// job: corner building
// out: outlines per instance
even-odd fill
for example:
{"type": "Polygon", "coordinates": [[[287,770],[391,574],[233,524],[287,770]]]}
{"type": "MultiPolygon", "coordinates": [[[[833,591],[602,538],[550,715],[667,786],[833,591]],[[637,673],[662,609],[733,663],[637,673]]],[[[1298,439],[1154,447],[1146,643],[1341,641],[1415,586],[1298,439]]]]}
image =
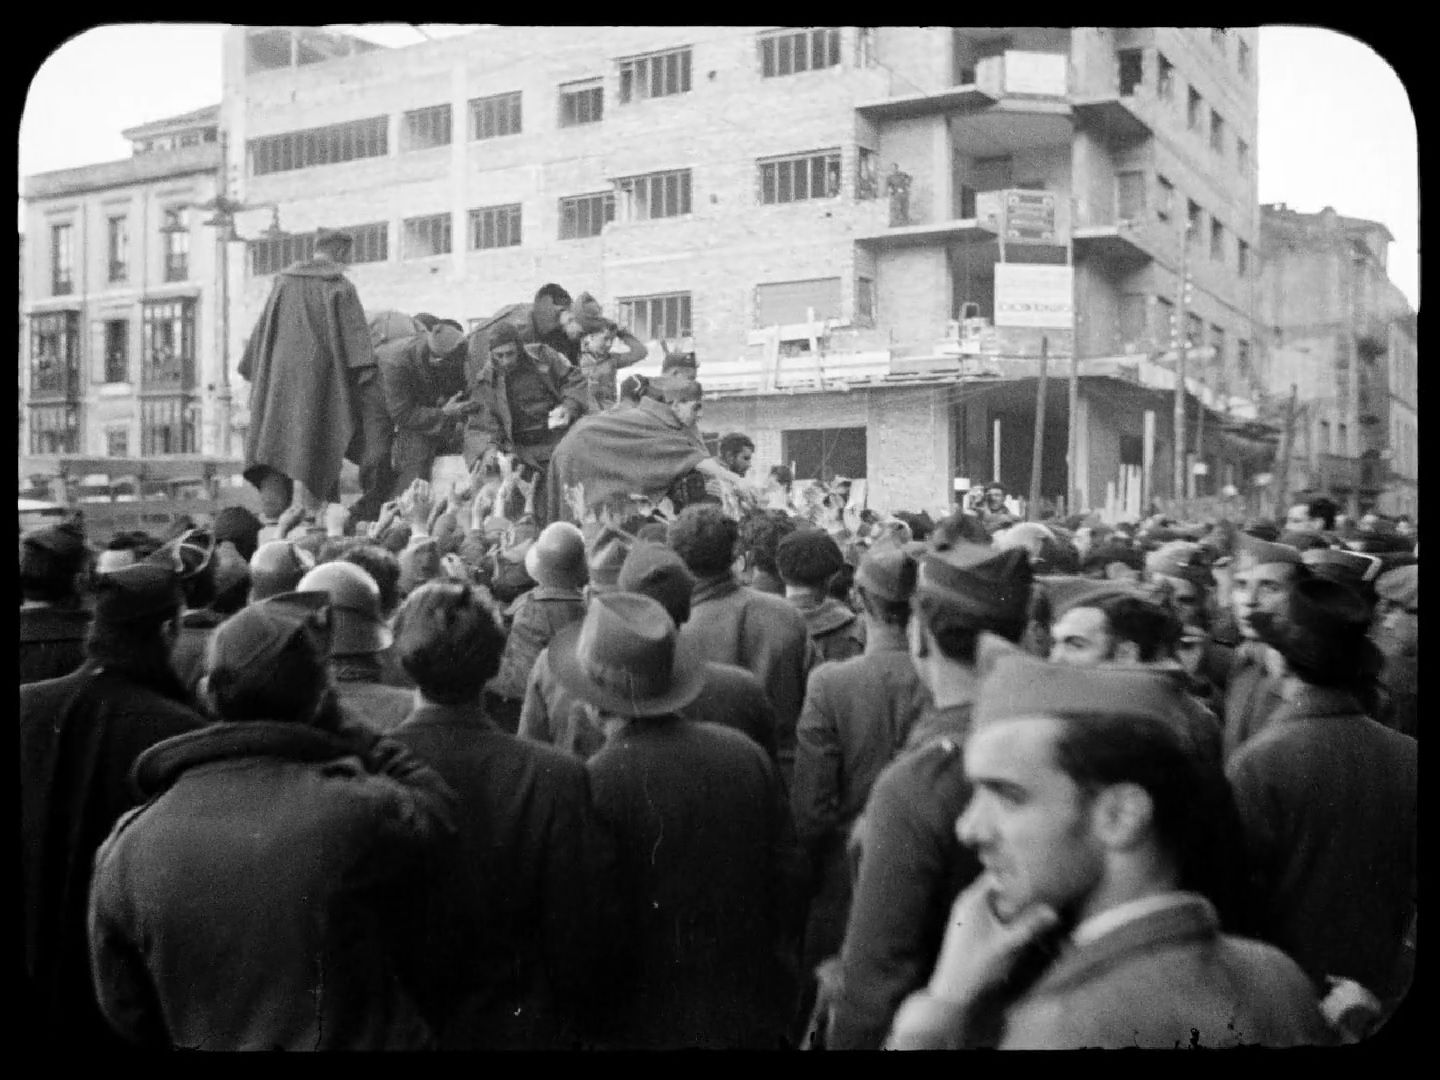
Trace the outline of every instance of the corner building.
{"type": "Polygon", "coordinates": [[[339,45],[316,31],[239,27],[226,32],[222,121],[235,157],[231,184],[248,204],[275,203],[288,236],[257,241],[231,273],[231,357],[238,357],[277,270],[305,250],[318,226],[349,226],[359,238],[352,276],[366,305],[475,320],[551,281],[593,293],[643,340],[692,340],[711,399],[704,426],[752,434],[760,467],[793,461],[799,477],[864,477],[877,508],[946,507],[956,476],[1028,488],[1039,352],[1050,357],[1041,489],[1044,499],[1121,510],[1171,493],[1174,344],[1189,343],[1187,451],[1206,464],[1198,494],[1245,482],[1269,446],[1253,427],[1256,58],[1253,29],[950,27],[498,27],[396,50],[339,45]],[[1049,228],[1004,244],[1005,263],[1075,268],[1054,332],[1001,326],[1019,294],[995,272],[1008,230],[994,211],[1013,192],[1053,195],[1049,228]],[[1067,356],[1079,350],[1074,490],[1067,490],[1067,356]],[[886,179],[895,165],[909,177],[908,207],[893,206],[886,179]],[[1193,283],[1181,301],[1181,259],[1193,283]]]}

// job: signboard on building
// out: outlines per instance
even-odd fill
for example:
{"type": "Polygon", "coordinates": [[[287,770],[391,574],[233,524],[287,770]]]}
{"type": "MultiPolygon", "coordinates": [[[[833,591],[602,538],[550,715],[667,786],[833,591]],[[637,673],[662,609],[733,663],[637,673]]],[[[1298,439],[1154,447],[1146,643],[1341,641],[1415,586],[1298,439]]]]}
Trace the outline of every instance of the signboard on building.
{"type": "Polygon", "coordinates": [[[1054,192],[1019,189],[1006,189],[979,193],[976,197],[976,217],[989,228],[993,228],[1004,243],[1021,243],[1056,244],[1064,242],[1057,238],[1057,197],[1054,192]]]}
{"type": "Polygon", "coordinates": [[[995,268],[995,326],[1072,330],[1074,317],[1073,292],[1073,269],[1069,266],[1015,263],[996,263],[995,268]]]}
{"type": "Polygon", "coordinates": [[[1029,52],[1009,50],[1004,53],[1004,87],[1007,94],[1029,94],[1064,97],[1067,93],[1068,56],[1062,53],[1029,52]]]}

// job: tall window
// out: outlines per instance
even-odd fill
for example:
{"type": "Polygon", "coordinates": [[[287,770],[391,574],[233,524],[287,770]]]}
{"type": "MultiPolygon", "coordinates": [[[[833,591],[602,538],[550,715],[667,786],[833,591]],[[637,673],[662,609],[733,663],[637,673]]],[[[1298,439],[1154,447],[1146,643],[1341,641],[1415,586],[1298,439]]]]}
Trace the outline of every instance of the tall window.
{"type": "Polygon", "coordinates": [[[1176,321],[1175,305],[1168,297],[1156,296],[1154,337],[1163,348],[1173,348],[1178,342],[1179,327],[1176,321]]]}
{"type": "Polygon", "coordinates": [[[1225,369],[1226,357],[1226,334],[1223,328],[1217,325],[1211,325],[1211,344],[1215,351],[1214,363],[1217,371],[1223,373],[1225,369]]]}
{"type": "Polygon", "coordinates": [[[1224,228],[1221,222],[1212,216],[1210,235],[1210,256],[1213,261],[1224,261],[1224,228]]]}
{"type": "Polygon", "coordinates": [[[1157,89],[1159,97],[1166,101],[1172,101],[1174,97],[1175,78],[1174,71],[1174,65],[1162,54],[1157,53],[1158,70],[1157,89]]]}
{"type": "Polygon", "coordinates": [[[760,202],[765,205],[839,196],[841,151],[835,149],[766,160],[759,163],[760,202]]]}
{"type": "Polygon", "coordinates": [[[1203,219],[1203,212],[1199,204],[1192,200],[1187,200],[1187,232],[1192,240],[1199,240],[1203,219]]]}
{"type": "Polygon", "coordinates": [[[73,225],[66,223],[51,226],[51,249],[52,295],[66,295],[71,293],[74,287],[73,274],[73,225]]]}
{"type": "Polygon", "coordinates": [[[248,146],[251,175],[260,175],[386,155],[388,151],[388,118],[384,115],[365,119],[249,140],[248,146]]]}
{"type": "Polygon", "coordinates": [[[522,133],[522,92],[516,91],[470,100],[471,140],[481,140],[522,133]]]}
{"type": "Polygon", "coordinates": [[[402,259],[422,258],[450,253],[452,249],[451,217],[448,213],[408,219],[403,222],[402,259]]]}
{"type": "Polygon", "coordinates": [[[1188,91],[1187,120],[1187,127],[1193,131],[1198,130],[1203,118],[1203,98],[1193,86],[1188,91]]]}
{"type": "Polygon", "coordinates": [[[1118,64],[1119,92],[1123,96],[1133,95],[1137,88],[1143,85],[1144,78],[1143,65],[1143,51],[1139,49],[1122,49],[1117,52],[1118,64]]]}
{"type": "Polygon", "coordinates": [[[30,408],[30,453],[35,454],[76,454],[79,450],[79,410],[73,405],[50,405],[30,408]]]}
{"type": "Polygon", "coordinates": [[[510,204],[502,206],[474,209],[469,212],[469,246],[471,250],[481,250],[517,246],[521,245],[521,204],[510,204]]]}
{"type": "Polygon", "coordinates": [[[1239,72],[1242,76],[1248,78],[1251,72],[1250,55],[1250,46],[1243,39],[1238,41],[1237,58],[1237,64],[1239,72]]]}
{"type": "Polygon", "coordinates": [[[1145,203],[1146,173],[1136,170],[1134,171],[1123,171],[1117,174],[1116,214],[1120,222],[1142,222],[1145,216],[1145,203]]]}
{"type": "Polygon", "coordinates": [[[1193,312],[1187,314],[1186,327],[1186,343],[1188,348],[1197,348],[1203,345],[1204,325],[1203,320],[1193,312]]]}
{"type": "Polygon", "coordinates": [[[182,212],[178,210],[165,210],[165,227],[162,231],[164,258],[164,280],[168,282],[185,281],[188,277],[189,231],[183,227],[182,212]]]}
{"type": "Polygon", "coordinates": [[[1157,175],[1157,204],[1156,211],[1158,220],[1169,221],[1173,211],[1175,192],[1174,186],[1166,177],[1157,175]]]}
{"type": "Polygon", "coordinates": [[[687,92],[691,90],[691,47],[683,48],[620,60],[618,64],[620,77],[619,96],[621,104],[687,92]]]}
{"type": "Polygon", "coordinates": [[[126,281],[128,277],[129,237],[128,230],[128,219],[124,216],[112,216],[107,220],[108,279],[112,284],[126,281]]]}
{"type": "Polygon", "coordinates": [[[1223,154],[1224,146],[1224,133],[1225,127],[1223,119],[1213,108],[1211,112],[1210,143],[1214,152],[1223,154]]]}
{"type": "Polygon", "coordinates": [[[349,232],[354,238],[348,261],[352,264],[387,261],[388,257],[388,224],[384,222],[345,227],[344,231],[349,232]]]}
{"type": "Polygon", "coordinates": [[[866,427],[859,427],[789,430],[782,431],[782,457],[785,462],[794,464],[794,478],[798,480],[817,480],[828,482],[839,476],[854,479],[864,478],[867,474],[866,427]]]}
{"type": "Polygon", "coordinates": [[[1237,368],[1242,378],[1249,376],[1251,368],[1251,343],[1247,340],[1242,339],[1237,341],[1237,368]]]}
{"type": "Polygon", "coordinates": [[[178,398],[164,398],[153,400],[142,400],[141,408],[142,456],[192,453],[196,452],[194,413],[190,403],[178,398]]]}
{"type": "Polygon", "coordinates": [[[560,229],[559,238],[563,240],[599,236],[605,225],[615,219],[615,192],[606,192],[560,199],[560,229]]]}
{"type": "Polygon", "coordinates": [[[619,299],[620,324],[629,326],[634,335],[641,341],[677,338],[689,334],[691,329],[691,295],[687,292],[619,299]]]}
{"type": "Polygon", "coordinates": [[[1238,171],[1243,175],[1248,175],[1250,168],[1250,145],[1243,139],[1237,138],[1236,146],[1237,164],[1238,171]]]}
{"type": "Polygon", "coordinates": [[[1237,239],[1237,271],[1241,277],[1248,275],[1250,267],[1250,247],[1248,243],[1242,239],[1237,239]]]}
{"type": "Polygon", "coordinates": [[[55,397],[72,396],[78,392],[79,364],[79,313],[74,311],[31,315],[31,374],[30,397],[55,397]]]}
{"type": "Polygon", "coordinates": [[[142,389],[191,389],[194,385],[195,337],[195,304],[192,299],[146,302],[143,307],[142,389]]]}
{"type": "Polygon", "coordinates": [[[413,151],[440,147],[451,143],[451,105],[443,105],[405,112],[402,119],[401,134],[401,151],[413,151]]]}
{"type": "Polygon", "coordinates": [[[106,456],[114,458],[124,458],[128,456],[129,440],[129,430],[124,427],[114,427],[106,429],[106,456]]]}
{"type": "Polygon", "coordinates": [[[775,77],[838,66],[840,62],[840,33],[838,28],[788,29],[764,33],[759,36],[758,44],[762,77],[775,77]]]}
{"type": "Polygon", "coordinates": [[[109,320],[104,323],[104,378],[106,383],[126,383],[130,380],[129,369],[128,342],[129,325],[127,320],[109,320]]]}
{"type": "Polygon", "coordinates": [[[856,321],[864,325],[873,325],[875,318],[875,298],[874,279],[864,276],[857,276],[856,308],[856,321]]]}
{"type": "Polygon", "coordinates": [[[626,209],[626,220],[638,221],[677,216],[691,213],[691,171],[686,169],[625,178],[616,181],[616,190],[626,209]]]}
{"type": "Polygon", "coordinates": [[[560,111],[560,127],[567,127],[598,122],[603,118],[603,79],[595,78],[562,85],[559,89],[560,111]]]}

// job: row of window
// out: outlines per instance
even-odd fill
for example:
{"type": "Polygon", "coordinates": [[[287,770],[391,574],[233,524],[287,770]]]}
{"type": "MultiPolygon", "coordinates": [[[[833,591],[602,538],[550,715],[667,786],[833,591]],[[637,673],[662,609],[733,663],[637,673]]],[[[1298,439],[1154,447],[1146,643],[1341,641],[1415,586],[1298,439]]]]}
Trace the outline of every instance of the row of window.
{"type": "MultiPolygon", "coordinates": [[[[1237,37],[1237,53],[1236,58],[1237,70],[1242,77],[1250,78],[1252,70],[1250,45],[1244,39],[1237,37]]],[[[1224,54],[1226,50],[1226,42],[1228,38],[1227,28],[1221,27],[1211,27],[1210,31],[1211,43],[1224,54]]]]}
{"type": "MultiPolygon", "coordinates": [[[[1180,328],[1174,300],[1164,296],[1155,297],[1156,320],[1148,335],[1142,332],[1144,318],[1137,308],[1144,303],[1144,297],[1133,295],[1123,298],[1121,308],[1121,335],[1126,341],[1148,336],[1161,348],[1177,348],[1181,343],[1180,328]]],[[[1213,347],[1216,355],[1204,366],[1224,372],[1227,361],[1227,334],[1223,327],[1211,323],[1208,343],[1205,336],[1205,321],[1193,312],[1187,312],[1184,341],[1187,348],[1213,347]]],[[[1239,373],[1244,377],[1251,373],[1252,358],[1250,341],[1240,338],[1236,343],[1236,359],[1239,373]]]]}
{"type": "MultiPolygon", "coordinates": [[[[1132,172],[1119,174],[1119,216],[1124,220],[1144,220],[1144,173],[1132,172]]],[[[1156,216],[1162,223],[1171,221],[1176,211],[1176,190],[1174,184],[1162,175],[1156,174],[1158,197],[1156,216]]],[[[1203,240],[1206,211],[1194,200],[1186,198],[1186,233],[1192,247],[1203,240]]],[[[1213,261],[1225,263],[1227,255],[1227,231],[1224,225],[1215,215],[1210,214],[1209,255],[1213,261]]],[[[1250,244],[1236,236],[1236,272],[1243,277],[1251,273],[1250,244]]]]}
{"type": "MultiPolygon", "coordinates": [[[[166,210],[160,234],[163,257],[163,280],[167,282],[186,281],[189,275],[189,231],[181,225],[179,210],[166,210]]],[[[71,222],[51,225],[51,293],[58,296],[71,294],[75,291],[74,227],[71,222]]],[[[128,283],[131,268],[129,224],[127,216],[117,215],[107,218],[107,280],[111,285],[128,283]]]]}
{"type": "MultiPolygon", "coordinates": [[[[140,410],[142,455],[195,454],[198,449],[195,403],[168,398],[141,401],[140,410]]],[[[78,454],[80,450],[79,409],[72,405],[31,406],[30,413],[30,454],[78,454]]],[[[122,427],[111,427],[106,430],[106,456],[121,458],[129,456],[129,429],[122,427]]]]}
{"type": "MultiPolygon", "coordinates": [[[[277,272],[294,263],[311,259],[314,254],[315,233],[307,233],[252,241],[249,245],[251,270],[254,275],[261,276],[277,272]]],[[[388,227],[382,222],[342,227],[354,238],[349,258],[351,264],[388,261],[388,227]]]]}
{"type": "MultiPolygon", "coordinates": [[[[388,154],[387,117],[381,116],[249,140],[250,175],[261,175],[388,154]]],[[[759,35],[757,46],[761,73],[767,79],[840,65],[840,30],[833,28],[775,30],[759,35]]],[[[687,46],[616,60],[620,104],[688,93],[692,88],[692,47],[687,46]]],[[[513,91],[469,100],[469,140],[476,141],[518,134],[523,130],[522,91],[513,91]]],[[[400,122],[400,151],[406,152],[450,145],[453,135],[450,103],[404,112],[400,122]]],[[[601,76],[563,84],[558,89],[558,124],[567,127],[601,122],[604,115],[604,88],[601,76]]]]}
{"type": "MultiPolygon", "coordinates": [[[[1186,120],[1188,129],[1203,135],[1208,131],[1209,144],[1212,150],[1223,157],[1228,146],[1227,125],[1223,117],[1213,108],[1208,109],[1208,128],[1206,127],[1207,111],[1203,97],[1195,85],[1190,85],[1187,95],[1186,120]]],[[[1146,83],[1144,67],[1144,49],[1125,49],[1118,52],[1120,89],[1121,95],[1129,95],[1146,83]]],[[[1157,51],[1157,96],[1163,102],[1174,102],[1176,94],[1177,80],[1174,66],[1163,54],[1157,51]]],[[[1248,175],[1251,169],[1251,150],[1248,142],[1237,134],[1234,140],[1237,171],[1242,175],[1248,175]]]]}
{"type": "MultiPolygon", "coordinates": [[[[196,312],[194,299],[151,300],[142,304],[142,328],[140,385],[146,389],[191,389],[195,383],[196,341],[196,312]]],[[[76,397],[80,386],[80,315],[76,311],[35,314],[31,318],[31,398],[76,397]]],[[[130,319],[113,319],[103,322],[104,381],[108,383],[131,383],[130,319]]]]}

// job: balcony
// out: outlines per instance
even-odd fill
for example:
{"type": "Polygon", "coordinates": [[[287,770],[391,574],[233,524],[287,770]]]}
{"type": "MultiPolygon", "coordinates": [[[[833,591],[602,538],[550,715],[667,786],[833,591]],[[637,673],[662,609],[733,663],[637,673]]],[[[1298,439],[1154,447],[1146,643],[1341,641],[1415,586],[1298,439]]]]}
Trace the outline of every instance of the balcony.
{"type": "Polygon", "coordinates": [[[1009,113],[1058,110],[1068,116],[1067,94],[1068,57],[1062,53],[1012,51],[977,62],[972,80],[946,89],[891,97],[858,105],[856,111],[871,121],[910,119],[929,115],[974,113],[995,109],[1009,113]]]}
{"type": "Polygon", "coordinates": [[[1077,226],[1072,235],[1077,260],[1103,262],[1123,272],[1134,271],[1162,255],[1162,247],[1157,241],[1153,228],[1130,221],[1119,221],[1108,224],[1085,224],[1077,226]]]}
{"type": "Polygon", "coordinates": [[[994,227],[976,218],[959,218],[923,223],[892,226],[855,235],[855,241],[887,249],[933,244],[960,243],[995,240],[997,233],[994,227]]]}
{"type": "Polygon", "coordinates": [[[1155,124],[1154,116],[1159,104],[1149,92],[1122,93],[1117,83],[1113,89],[1097,94],[1075,97],[1072,102],[1075,120],[1078,126],[1099,134],[1108,141],[1116,144],[1133,142],[1149,138],[1153,135],[1155,124]]]}

